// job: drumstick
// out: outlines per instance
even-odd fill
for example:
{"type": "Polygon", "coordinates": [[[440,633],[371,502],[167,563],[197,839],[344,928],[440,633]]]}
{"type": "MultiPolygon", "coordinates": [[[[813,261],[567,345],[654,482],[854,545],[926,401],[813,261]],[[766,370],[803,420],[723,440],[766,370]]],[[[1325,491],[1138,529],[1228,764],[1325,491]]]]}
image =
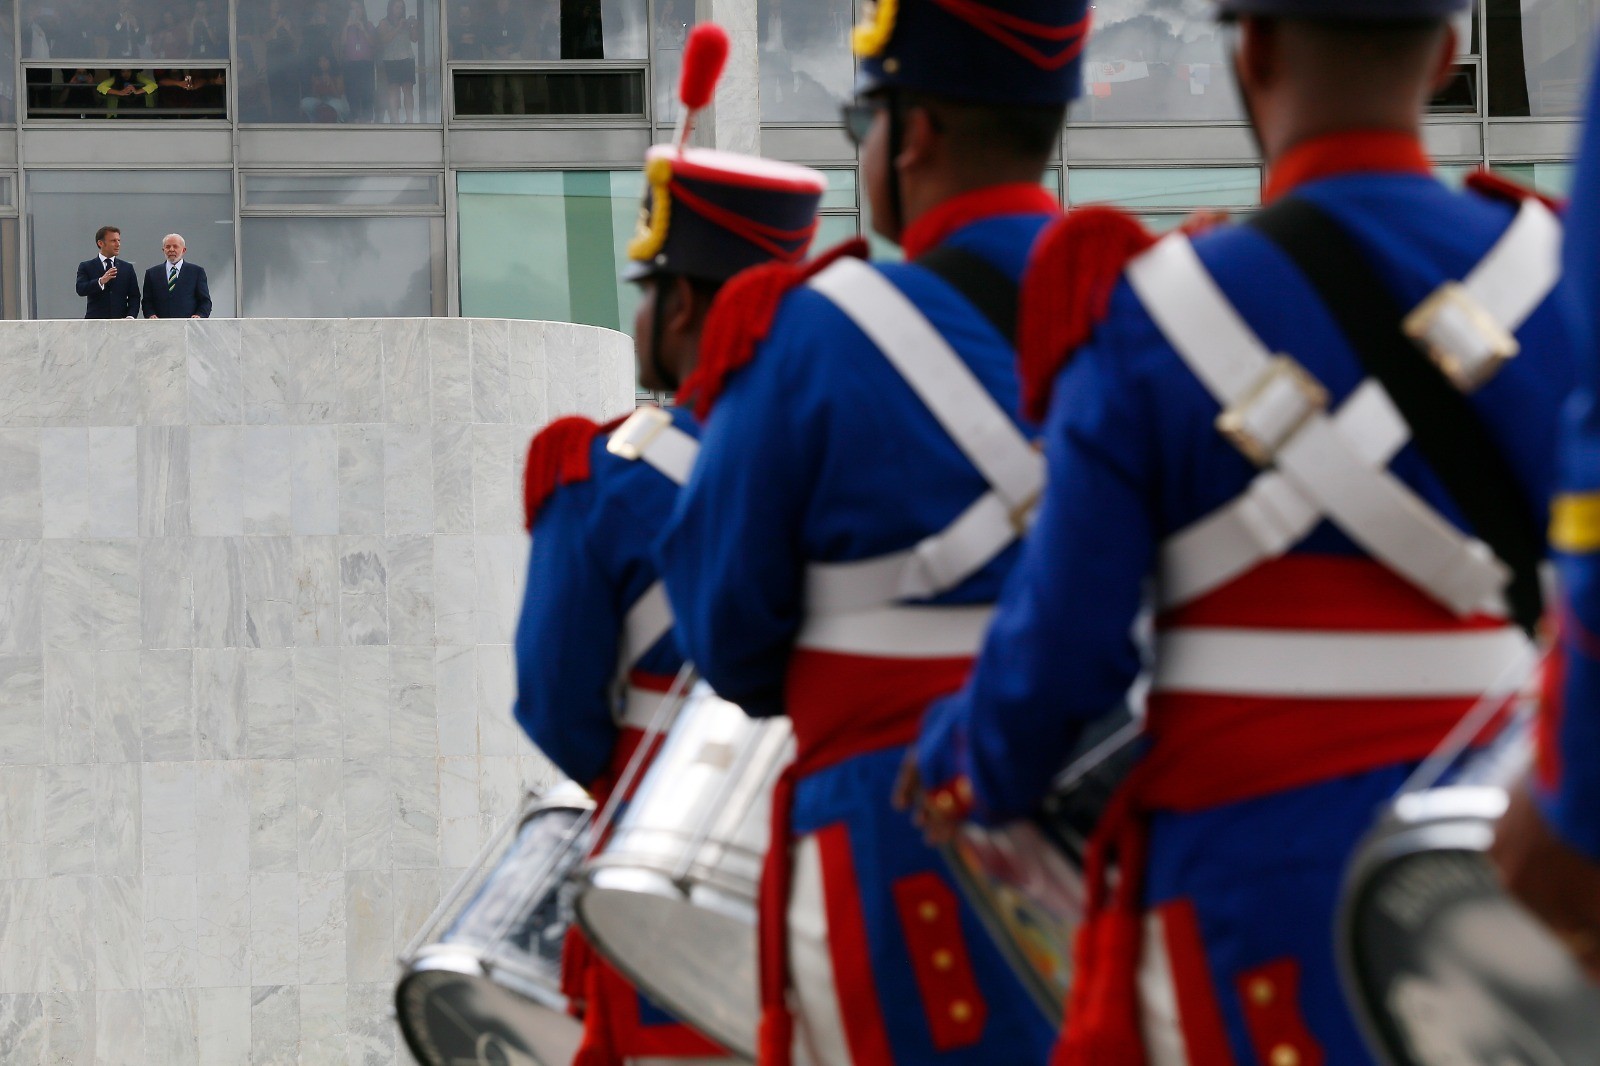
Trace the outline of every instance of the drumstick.
{"type": "Polygon", "coordinates": [[[703,23],[692,29],[684,48],[678,97],[685,108],[679,119],[673,142],[681,152],[692,132],[697,112],[710,104],[717,83],[724,69],[730,48],[730,41],[725,29],[714,23],[703,23]]]}

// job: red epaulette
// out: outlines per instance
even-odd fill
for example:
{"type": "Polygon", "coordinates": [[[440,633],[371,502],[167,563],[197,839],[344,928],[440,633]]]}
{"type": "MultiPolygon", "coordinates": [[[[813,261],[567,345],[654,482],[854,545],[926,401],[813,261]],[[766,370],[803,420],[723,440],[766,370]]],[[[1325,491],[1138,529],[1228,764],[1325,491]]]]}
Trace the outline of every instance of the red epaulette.
{"type": "Polygon", "coordinates": [[[1563,201],[1541,193],[1534,189],[1486,169],[1477,169],[1466,178],[1465,184],[1468,189],[1490,198],[1513,204],[1519,204],[1531,198],[1540,200],[1545,206],[1558,213],[1564,209],[1563,201]]]}
{"type": "Polygon", "coordinates": [[[1116,283],[1127,263],[1158,240],[1131,215],[1111,207],[1092,206],[1073,210],[1050,225],[1034,247],[1022,285],[1018,314],[1018,354],[1024,416],[1040,422],[1047,412],[1054,381],[1074,350],[1086,342],[1096,325],[1106,316],[1116,283]]]}
{"type": "Polygon", "coordinates": [[[582,416],[569,416],[555,420],[534,436],[529,448],[524,484],[525,523],[530,530],[544,503],[558,487],[587,480],[591,475],[590,450],[595,437],[617,427],[626,417],[615,419],[602,425],[582,416]]]}
{"type": "Polygon", "coordinates": [[[839,259],[849,256],[866,259],[869,250],[865,241],[855,237],[807,262],[795,265],[772,261],[746,270],[729,280],[719,291],[703,327],[698,363],[679,389],[680,402],[693,402],[696,418],[706,419],[729,377],[753,360],[756,347],[766,339],[783,297],[839,259]]]}

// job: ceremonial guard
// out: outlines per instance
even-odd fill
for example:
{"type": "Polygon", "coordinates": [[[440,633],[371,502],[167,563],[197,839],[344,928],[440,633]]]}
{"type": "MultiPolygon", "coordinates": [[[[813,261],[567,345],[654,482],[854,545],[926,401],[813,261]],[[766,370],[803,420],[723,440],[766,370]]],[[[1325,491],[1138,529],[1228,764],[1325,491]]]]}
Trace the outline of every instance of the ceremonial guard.
{"type": "Polygon", "coordinates": [[[1146,751],[1101,820],[1087,860],[1089,899],[1056,1063],[1083,1066],[1199,1065],[1350,1066],[1373,1061],[1345,1008],[1334,959],[1333,909],[1351,851],[1378,811],[1480,695],[1530,660],[1525,634],[1539,622],[1543,516],[1554,482],[1557,415],[1573,380],[1571,340],[1558,307],[1560,226],[1544,203],[1485,175],[1459,193],[1434,180],[1418,136],[1429,97],[1450,73],[1457,43],[1447,20],[1468,9],[1465,0],[1222,0],[1235,34],[1234,71],[1268,166],[1264,210],[1247,224],[1155,239],[1109,209],[1075,212],[1042,239],[1024,288],[1021,355],[1026,410],[1046,416],[1047,490],[968,685],[930,710],[917,743],[918,815],[937,838],[965,819],[996,823],[1034,811],[1086,726],[1119,705],[1147,666],[1146,751]]]}
{"type": "Polygon", "coordinates": [[[1548,923],[1595,979],[1600,980],[1600,82],[1591,70],[1590,104],[1564,242],[1566,304],[1577,344],[1578,392],[1569,405],[1563,434],[1558,493],[1552,507],[1550,542],[1556,555],[1561,595],[1556,647],[1547,670],[1537,771],[1527,790],[1514,794],[1509,812],[1500,825],[1493,854],[1511,891],[1548,923]]]}
{"type": "MultiPolygon", "coordinates": [[[[698,426],[686,409],[647,407],[605,426],[577,416],[556,420],[531,442],[524,497],[532,542],[526,597],[516,640],[518,679],[516,718],[540,750],[604,805],[684,662],[671,630],[674,621],[650,551],[697,456],[698,426]]],[[[629,277],[643,290],[633,329],[641,382],[650,389],[673,390],[694,365],[708,308],[723,283],[738,271],[764,262],[797,262],[809,247],[826,179],[812,169],[730,153],[662,144],[647,153],[647,187],[638,234],[629,247],[629,277]]],[[[642,1056],[680,1058],[721,1055],[720,1049],[650,1004],[569,934],[568,993],[586,1003],[585,1045],[577,1061],[584,1066],[600,1066],[642,1056]]],[[[685,104],[692,109],[707,102],[728,47],[719,27],[700,26],[685,57],[685,104]]]]}
{"type": "Polygon", "coordinates": [[[801,269],[769,265],[733,280],[711,314],[699,368],[685,388],[708,420],[701,457],[662,544],[662,569],[688,653],[719,693],[757,716],[788,713],[798,748],[774,795],[773,837],[761,891],[761,1061],[885,1066],[895,1063],[1042,1063],[1053,1033],[957,891],[940,858],[888,802],[897,767],[930,699],[953,691],[964,678],[1042,482],[1043,464],[1018,416],[1013,340],[1017,280],[1036,237],[1059,209],[1039,181],[1058,143],[1065,103],[1076,94],[1088,17],[1082,0],[883,0],[853,38],[863,81],[845,120],[863,150],[862,175],[877,231],[902,245],[909,264],[868,264],[849,245],[801,269]]]}

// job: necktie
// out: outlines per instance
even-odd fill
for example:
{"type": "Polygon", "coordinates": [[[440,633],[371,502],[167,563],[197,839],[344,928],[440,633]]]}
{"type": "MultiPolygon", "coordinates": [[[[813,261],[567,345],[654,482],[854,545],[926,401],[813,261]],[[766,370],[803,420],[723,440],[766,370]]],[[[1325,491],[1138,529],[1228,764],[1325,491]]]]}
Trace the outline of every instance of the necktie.
{"type": "Polygon", "coordinates": [[[171,293],[175,288],[175,281],[177,274],[177,267],[173,264],[169,263],[168,272],[168,288],[171,293]]]}

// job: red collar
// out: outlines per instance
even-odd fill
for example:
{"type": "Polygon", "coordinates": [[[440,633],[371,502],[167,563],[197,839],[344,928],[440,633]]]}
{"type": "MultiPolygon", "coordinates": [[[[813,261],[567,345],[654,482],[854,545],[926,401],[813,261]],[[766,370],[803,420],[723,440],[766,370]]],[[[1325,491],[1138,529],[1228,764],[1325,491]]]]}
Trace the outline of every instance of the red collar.
{"type": "Polygon", "coordinates": [[[941,243],[958,229],[983,219],[1003,215],[1058,214],[1061,206],[1055,195],[1036,184],[1017,183],[987,187],[956,196],[939,204],[919,217],[904,230],[901,243],[906,260],[914,260],[941,243]]]}
{"type": "Polygon", "coordinates": [[[1412,134],[1387,130],[1356,130],[1329,134],[1304,141],[1290,149],[1271,167],[1262,200],[1269,204],[1302,185],[1322,178],[1355,173],[1405,173],[1427,175],[1431,173],[1431,164],[1419,141],[1412,134]]]}

